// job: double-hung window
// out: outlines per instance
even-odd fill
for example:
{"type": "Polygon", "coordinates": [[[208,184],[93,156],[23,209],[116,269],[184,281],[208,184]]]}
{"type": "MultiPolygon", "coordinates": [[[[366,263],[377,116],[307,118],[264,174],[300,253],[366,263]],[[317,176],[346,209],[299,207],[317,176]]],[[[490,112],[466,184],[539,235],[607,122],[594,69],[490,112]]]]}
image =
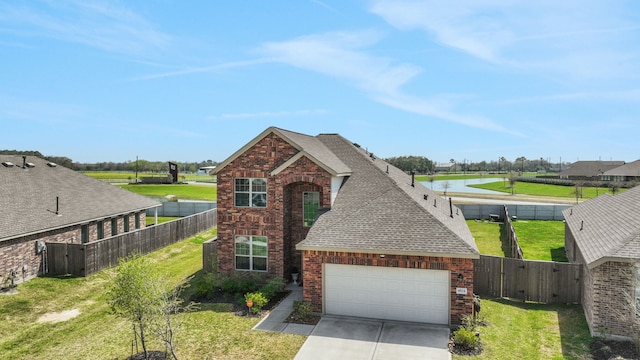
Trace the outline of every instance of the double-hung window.
{"type": "Polygon", "coordinates": [[[240,207],[257,207],[264,208],[267,204],[267,183],[265,178],[236,178],[234,185],[234,192],[235,206],[240,207]]]}
{"type": "Polygon", "coordinates": [[[311,227],[313,224],[318,213],[319,207],[319,192],[303,192],[303,227],[311,227]]]}
{"type": "Polygon", "coordinates": [[[263,271],[267,271],[267,237],[263,236],[247,236],[241,235],[235,237],[235,266],[236,270],[263,271]]]}

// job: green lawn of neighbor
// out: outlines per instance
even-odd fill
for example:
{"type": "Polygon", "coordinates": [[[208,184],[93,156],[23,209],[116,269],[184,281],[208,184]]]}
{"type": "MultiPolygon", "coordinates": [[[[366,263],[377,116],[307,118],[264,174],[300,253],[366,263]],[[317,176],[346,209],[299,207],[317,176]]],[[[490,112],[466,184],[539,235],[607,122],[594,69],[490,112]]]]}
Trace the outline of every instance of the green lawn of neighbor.
{"type": "Polygon", "coordinates": [[[561,221],[527,220],[517,220],[512,223],[520,245],[523,251],[524,259],[529,260],[540,260],[564,262],[568,262],[565,252],[564,243],[565,224],[561,221]]]}
{"type": "Polygon", "coordinates": [[[500,235],[502,224],[495,222],[470,220],[466,220],[468,226],[475,239],[478,248],[481,254],[504,257],[505,255],[503,249],[500,235]]]}

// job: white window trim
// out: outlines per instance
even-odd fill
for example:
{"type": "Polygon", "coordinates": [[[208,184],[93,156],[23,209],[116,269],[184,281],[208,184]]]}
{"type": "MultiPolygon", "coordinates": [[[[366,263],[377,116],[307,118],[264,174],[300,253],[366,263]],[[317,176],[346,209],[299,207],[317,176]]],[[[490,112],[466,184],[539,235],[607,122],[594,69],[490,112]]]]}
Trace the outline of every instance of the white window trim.
{"type": "Polygon", "coordinates": [[[265,236],[261,236],[255,235],[257,236],[247,235],[236,235],[234,238],[234,269],[237,271],[265,272],[269,271],[268,270],[268,254],[269,256],[268,247],[268,238],[265,236]],[[265,238],[267,246],[266,247],[266,255],[262,256],[263,255],[253,255],[253,237],[261,237],[265,238]],[[250,255],[237,255],[236,249],[237,239],[240,237],[245,237],[249,239],[249,249],[250,255]],[[265,258],[266,268],[265,270],[255,270],[253,263],[254,258],[265,258]],[[239,269],[237,266],[237,258],[238,256],[246,258],[249,258],[249,269],[239,269]]]}

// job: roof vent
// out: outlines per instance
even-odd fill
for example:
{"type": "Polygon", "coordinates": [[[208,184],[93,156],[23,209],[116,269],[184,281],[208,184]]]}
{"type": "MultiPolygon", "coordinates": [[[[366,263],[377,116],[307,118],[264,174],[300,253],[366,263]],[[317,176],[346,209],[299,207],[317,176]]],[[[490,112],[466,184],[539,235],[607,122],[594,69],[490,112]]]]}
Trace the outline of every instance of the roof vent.
{"type": "Polygon", "coordinates": [[[56,167],[57,165],[57,164],[53,162],[49,162],[48,161],[47,166],[52,167],[56,167]]]}
{"type": "Polygon", "coordinates": [[[424,200],[428,200],[428,194],[424,194],[423,196],[424,200]]]}
{"type": "Polygon", "coordinates": [[[14,165],[14,164],[8,161],[4,162],[2,162],[2,165],[6,167],[13,167],[14,165]]]}
{"type": "Polygon", "coordinates": [[[30,162],[26,162],[25,165],[27,168],[31,168],[35,167],[35,164],[30,162]]]}

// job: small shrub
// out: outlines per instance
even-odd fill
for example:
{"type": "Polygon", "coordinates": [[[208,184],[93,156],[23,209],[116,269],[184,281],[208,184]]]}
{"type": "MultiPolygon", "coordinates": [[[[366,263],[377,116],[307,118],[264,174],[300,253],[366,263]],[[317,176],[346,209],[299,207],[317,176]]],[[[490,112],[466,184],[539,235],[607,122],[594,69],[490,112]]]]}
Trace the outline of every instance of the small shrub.
{"type": "Polygon", "coordinates": [[[217,282],[217,278],[215,273],[207,273],[198,279],[194,286],[193,294],[196,298],[201,299],[207,299],[213,297],[213,296],[218,285],[217,282]]]}
{"type": "Polygon", "coordinates": [[[462,327],[454,332],[454,342],[455,346],[459,346],[467,350],[475,349],[479,342],[479,338],[474,330],[462,327]]]}
{"type": "Polygon", "coordinates": [[[224,279],[220,283],[220,287],[224,294],[229,295],[235,295],[240,294],[241,297],[243,294],[257,291],[259,288],[258,282],[258,278],[253,275],[235,274],[224,279]]]}
{"type": "Polygon", "coordinates": [[[246,293],[244,297],[246,302],[252,301],[251,302],[253,303],[251,309],[254,313],[259,313],[262,308],[263,307],[268,303],[269,299],[264,296],[261,292],[254,292],[250,293],[246,293]]]}
{"type": "Polygon", "coordinates": [[[295,300],[293,304],[294,311],[295,311],[297,315],[301,318],[305,318],[311,315],[311,303],[307,301],[305,301],[295,300]]]}
{"type": "Polygon", "coordinates": [[[261,288],[260,291],[265,297],[269,299],[273,299],[276,295],[284,290],[286,285],[284,281],[280,278],[274,278],[261,288]]]}

